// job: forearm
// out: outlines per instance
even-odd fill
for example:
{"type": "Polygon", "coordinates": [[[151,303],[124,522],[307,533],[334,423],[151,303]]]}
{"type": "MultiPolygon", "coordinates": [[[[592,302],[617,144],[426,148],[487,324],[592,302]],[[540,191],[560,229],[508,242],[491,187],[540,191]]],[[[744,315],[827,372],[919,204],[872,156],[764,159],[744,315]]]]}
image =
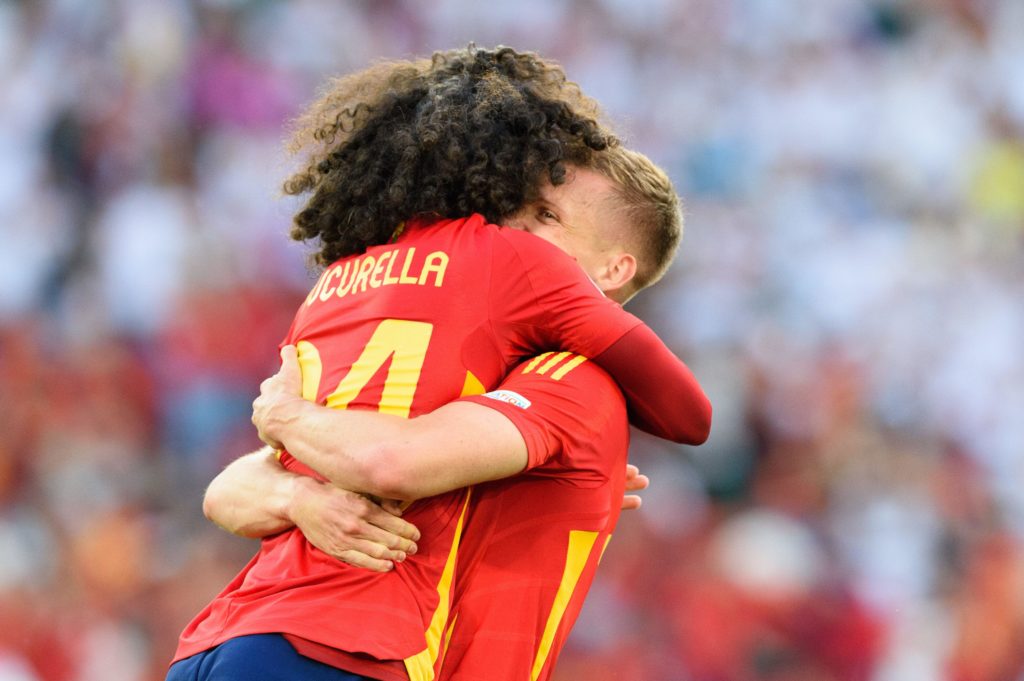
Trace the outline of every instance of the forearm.
{"type": "Polygon", "coordinates": [[[209,485],[204,496],[203,511],[208,519],[229,532],[244,537],[259,538],[278,533],[294,526],[289,510],[292,501],[304,485],[317,484],[315,480],[289,472],[278,463],[272,450],[265,448],[234,460],[209,485]]]}
{"type": "Polygon", "coordinates": [[[391,499],[412,500],[477,483],[509,476],[522,471],[527,463],[526,442],[510,419],[487,407],[458,401],[416,418],[407,419],[365,410],[333,410],[301,398],[301,374],[295,347],[286,345],[282,350],[282,369],[261,384],[261,394],[253,403],[253,421],[262,440],[276,448],[284,447],[290,455],[340,488],[391,499]]]}
{"type": "Polygon", "coordinates": [[[278,407],[264,426],[267,432],[280,441],[290,454],[338,487],[389,498],[397,498],[390,495],[391,490],[380,489],[377,469],[382,463],[380,453],[406,438],[409,420],[368,411],[330,409],[301,400],[295,400],[278,407]]]}
{"type": "Polygon", "coordinates": [[[228,466],[210,485],[204,499],[204,512],[210,520],[236,535],[259,538],[296,527],[313,546],[327,554],[352,565],[379,571],[391,570],[394,561],[404,560],[407,554],[415,552],[419,534],[416,528],[359,495],[283,469],[272,450],[266,448],[240,458],[228,466]]]}
{"type": "Polygon", "coordinates": [[[407,419],[368,411],[334,410],[297,400],[276,412],[272,422],[266,424],[269,433],[286,447],[290,454],[338,486],[386,498],[409,500],[429,496],[478,482],[510,476],[521,471],[526,463],[525,442],[510,421],[490,409],[470,404],[452,404],[419,418],[407,419]]]}
{"type": "Polygon", "coordinates": [[[685,444],[698,445],[706,441],[710,433],[712,412],[711,404],[696,378],[687,366],[672,353],[648,327],[640,325],[593,360],[615,378],[627,399],[631,423],[640,429],[666,439],[685,444]]]}

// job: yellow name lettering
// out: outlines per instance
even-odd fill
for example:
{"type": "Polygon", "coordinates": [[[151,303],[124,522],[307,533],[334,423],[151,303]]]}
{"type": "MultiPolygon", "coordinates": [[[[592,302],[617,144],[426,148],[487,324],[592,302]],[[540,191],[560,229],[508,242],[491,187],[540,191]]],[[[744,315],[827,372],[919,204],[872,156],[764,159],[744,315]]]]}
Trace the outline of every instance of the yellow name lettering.
{"type": "Polygon", "coordinates": [[[318,297],[322,302],[326,302],[329,297],[334,294],[336,289],[328,286],[333,279],[340,275],[341,269],[340,265],[331,268],[324,278],[323,287],[318,297]]]}
{"type": "Polygon", "coordinates": [[[409,270],[411,266],[415,252],[415,247],[409,249],[406,256],[399,279],[399,284],[414,284],[418,283],[418,278],[409,276],[409,270]]]}
{"type": "Polygon", "coordinates": [[[350,294],[354,295],[368,290],[397,284],[442,287],[450,259],[449,254],[443,251],[435,251],[417,260],[415,247],[408,248],[393,248],[380,253],[376,256],[367,254],[346,259],[325,270],[307,296],[305,305],[310,306],[319,301],[326,302],[333,297],[342,298],[350,294]]]}
{"type": "Polygon", "coordinates": [[[370,273],[375,265],[375,261],[374,257],[367,254],[359,266],[359,270],[355,277],[355,281],[351,291],[353,294],[366,290],[367,281],[370,273]]]}
{"type": "Polygon", "coordinates": [[[380,278],[383,273],[385,262],[391,260],[394,255],[395,251],[389,251],[380,255],[370,277],[370,285],[374,288],[378,288],[383,284],[380,278]]]}
{"type": "Polygon", "coordinates": [[[391,285],[399,283],[399,278],[392,276],[392,269],[397,259],[396,255],[398,251],[392,251],[391,253],[392,257],[388,259],[388,264],[384,276],[384,285],[391,285]]]}
{"type": "Polygon", "coordinates": [[[449,259],[447,254],[441,251],[437,251],[428,255],[425,262],[418,281],[418,285],[425,285],[428,275],[431,273],[435,274],[434,287],[442,287],[445,272],[449,259]]]}
{"type": "Polygon", "coordinates": [[[308,295],[305,302],[306,306],[312,305],[321,290],[328,271],[324,271],[318,279],[315,285],[308,295]]]}
{"type": "Polygon", "coordinates": [[[344,297],[350,289],[355,279],[355,269],[352,265],[352,261],[349,260],[345,262],[338,285],[336,293],[337,297],[344,297]]]}

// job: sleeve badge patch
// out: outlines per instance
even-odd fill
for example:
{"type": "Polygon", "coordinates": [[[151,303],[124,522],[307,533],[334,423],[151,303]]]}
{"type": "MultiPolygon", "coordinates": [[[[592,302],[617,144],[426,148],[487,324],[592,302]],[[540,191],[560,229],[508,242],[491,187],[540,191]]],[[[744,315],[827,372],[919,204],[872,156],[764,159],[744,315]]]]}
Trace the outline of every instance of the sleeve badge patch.
{"type": "Polygon", "coordinates": [[[511,404],[525,410],[531,406],[530,400],[513,391],[500,389],[483,394],[484,396],[493,399],[511,404]]]}

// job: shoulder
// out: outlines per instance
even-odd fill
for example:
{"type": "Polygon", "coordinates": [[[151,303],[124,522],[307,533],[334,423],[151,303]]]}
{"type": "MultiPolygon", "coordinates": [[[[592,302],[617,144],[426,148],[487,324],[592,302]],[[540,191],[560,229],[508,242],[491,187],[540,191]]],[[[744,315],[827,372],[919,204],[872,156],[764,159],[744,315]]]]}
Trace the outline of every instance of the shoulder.
{"type": "Polygon", "coordinates": [[[479,252],[491,250],[497,262],[504,261],[519,268],[529,268],[543,263],[545,270],[567,271],[575,273],[579,268],[575,260],[556,246],[528,232],[488,222],[482,215],[474,214],[466,217],[454,218],[418,218],[411,220],[404,227],[398,242],[413,245],[417,242],[439,240],[475,248],[479,252]]]}
{"type": "Polygon", "coordinates": [[[608,452],[624,451],[628,444],[628,420],[625,400],[616,383],[605,371],[584,356],[566,352],[543,354],[521,365],[508,376],[501,389],[529,400],[524,409],[532,412],[533,423],[550,437],[549,455],[545,458],[531,459],[532,467],[546,465],[561,469],[601,471],[606,469],[609,459],[608,452]]]}
{"type": "Polygon", "coordinates": [[[616,383],[606,371],[582,355],[568,352],[546,352],[522,363],[509,374],[497,392],[506,396],[519,395],[527,399],[524,408],[534,408],[549,420],[567,421],[576,427],[626,416],[625,400],[616,383]]]}
{"type": "Polygon", "coordinates": [[[471,242],[479,248],[485,249],[490,248],[509,257],[516,257],[528,261],[542,261],[557,260],[575,264],[574,260],[559,248],[544,240],[527,232],[488,222],[481,214],[473,214],[469,216],[456,218],[416,218],[403,225],[396,242],[412,244],[427,240],[442,240],[452,242],[471,242]]]}
{"type": "Polygon", "coordinates": [[[624,450],[628,443],[628,427],[625,401],[617,386],[608,374],[581,355],[565,352],[542,354],[520,365],[509,374],[498,389],[482,395],[463,398],[501,413],[519,430],[528,449],[528,470],[548,464],[561,468],[603,469],[602,452],[624,450]]]}
{"type": "Polygon", "coordinates": [[[510,374],[506,382],[510,384],[525,383],[548,385],[557,384],[563,389],[569,391],[591,388],[621,396],[616,383],[605,370],[582,355],[566,351],[558,352],[552,351],[540,354],[519,364],[510,374]]]}
{"type": "Polygon", "coordinates": [[[493,233],[497,226],[490,224],[480,214],[473,214],[468,216],[453,218],[445,218],[434,216],[421,216],[413,218],[397,226],[393,243],[415,245],[420,242],[433,240],[454,241],[469,239],[482,239],[493,240],[493,233]]]}

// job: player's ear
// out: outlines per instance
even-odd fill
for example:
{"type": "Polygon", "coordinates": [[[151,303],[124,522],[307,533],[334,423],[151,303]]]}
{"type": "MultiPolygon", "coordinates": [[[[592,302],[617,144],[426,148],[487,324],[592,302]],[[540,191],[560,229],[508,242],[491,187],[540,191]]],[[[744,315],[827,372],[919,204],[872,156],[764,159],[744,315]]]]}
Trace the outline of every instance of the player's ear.
{"type": "Polygon", "coordinates": [[[603,292],[613,299],[617,299],[614,293],[625,289],[637,273],[637,260],[631,253],[619,252],[608,256],[600,271],[598,278],[596,282],[603,292]]]}

